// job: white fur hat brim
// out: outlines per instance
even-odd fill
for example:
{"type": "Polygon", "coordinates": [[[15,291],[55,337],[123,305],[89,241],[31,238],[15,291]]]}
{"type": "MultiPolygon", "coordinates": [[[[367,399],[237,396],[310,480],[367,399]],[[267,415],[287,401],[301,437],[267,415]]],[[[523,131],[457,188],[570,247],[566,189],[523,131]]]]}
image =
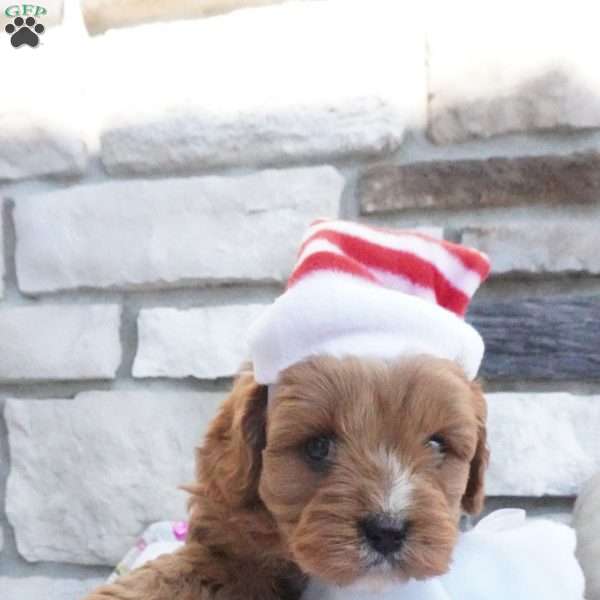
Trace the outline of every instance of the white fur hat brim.
{"type": "Polygon", "coordinates": [[[350,356],[396,359],[407,356],[425,354],[454,361],[462,368],[469,379],[475,379],[484,354],[484,343],[477,331],[454,313],[424,299],[383,287],[378,287],[344,273],[316,272],[299,281],[271,304],[252,326],[249,335],[250,356],[253,363],[256,382],[266,385],[276,383],[279,375],[286,368],[311,356],[328,355],[340,358],[350,356]]]}

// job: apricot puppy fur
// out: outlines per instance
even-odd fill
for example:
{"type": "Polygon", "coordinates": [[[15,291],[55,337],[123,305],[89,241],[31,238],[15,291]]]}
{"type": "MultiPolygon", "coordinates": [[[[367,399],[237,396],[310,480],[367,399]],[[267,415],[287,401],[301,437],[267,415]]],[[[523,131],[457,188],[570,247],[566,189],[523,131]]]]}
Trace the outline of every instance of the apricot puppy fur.
{"type": "Polygon", "coordinates": [[[337,584],[433,577],[448,571],[462,511],[475,514],[482,509],[484,472],[488,461],[485,400],[478,384],[469,382],[454,362],[423,356],[391,362],[351,358],[339,359],[323,356],[310,358],[285,370],[271,393],[256,383],[250,370],[242,372],[209,429],[203,446],[197,450],[197,483],[185,487],[191,495],[189,503],[190,528],[187,543],[175,554],[162,556],[88,596],[87,600],[292,600],[299,598],[310,576],[337,584]]]}

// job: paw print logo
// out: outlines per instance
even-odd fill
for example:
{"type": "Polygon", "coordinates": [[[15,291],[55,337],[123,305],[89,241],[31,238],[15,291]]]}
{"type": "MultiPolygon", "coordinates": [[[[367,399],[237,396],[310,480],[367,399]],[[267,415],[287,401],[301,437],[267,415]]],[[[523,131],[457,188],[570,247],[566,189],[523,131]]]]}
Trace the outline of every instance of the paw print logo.
{"type": "Polygon", "coordinates": [[[45,30],[44,26],[40,23],[36,23],[36,20],[30,16],[25,20],[19,16],[14,19],[13,23],[9,23],[5,28],[6,33],[10,35],[11,44],[16,48],[24,44],[35,47],[39,44],[39,34],[42,34],[45,30]]]}

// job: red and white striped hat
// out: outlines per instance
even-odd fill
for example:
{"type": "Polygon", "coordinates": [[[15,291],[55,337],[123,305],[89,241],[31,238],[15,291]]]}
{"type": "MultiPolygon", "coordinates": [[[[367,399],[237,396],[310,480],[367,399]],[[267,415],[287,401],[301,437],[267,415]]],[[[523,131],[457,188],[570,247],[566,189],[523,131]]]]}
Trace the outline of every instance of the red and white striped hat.
{"type": "Polygon", "coordinates": [[[484,345],[479,333],[462,319],[472,296],[489,272],[490,266],[487,257],[476,250],[431,237],[416,231],[380,229],[346,221],[319,220],[310,227],[302,242],[297,261],[286,290],[253,325],[250,332],[250,351],[257,383],[274,384],[282,370],[310,356],[319,355],[377,357],[391,359],[409,355],[427,354],[456,361],[472,380],[476,375],[483,357],[484,345]]]}

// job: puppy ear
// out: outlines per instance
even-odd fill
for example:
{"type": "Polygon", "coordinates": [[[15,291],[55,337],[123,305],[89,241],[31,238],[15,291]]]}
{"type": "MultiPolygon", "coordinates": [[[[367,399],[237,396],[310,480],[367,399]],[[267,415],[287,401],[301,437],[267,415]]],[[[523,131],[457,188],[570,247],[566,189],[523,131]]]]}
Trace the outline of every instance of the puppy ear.
{"type": "Polygon", "coordinates": [[[240,373],[229,396],[225,401],[209,428],[203,447],[197,450],[197,473],[200,485],[210,495],[219,499],[232,507],[250,507],[258,502],[258,484],[262,463],[262,451],[266,444],[266,431],[267,387],[257,384],[251,371],[247,370],[240,373]]]}
{"type": "Polygon", "coordinates": [[[465,511],[470,514],[478,514],[482,510],[485,498],[484,479],[489,460],[489,450],[487,446],[487,432],[486,428],[487,412],[486,402],[480,384],[475,381],[471,386],[477,414],[478,424],[478,440],[475,454],[471,462],[469,478],[466,490],[462,500],[462,506],[465,511]]]}

